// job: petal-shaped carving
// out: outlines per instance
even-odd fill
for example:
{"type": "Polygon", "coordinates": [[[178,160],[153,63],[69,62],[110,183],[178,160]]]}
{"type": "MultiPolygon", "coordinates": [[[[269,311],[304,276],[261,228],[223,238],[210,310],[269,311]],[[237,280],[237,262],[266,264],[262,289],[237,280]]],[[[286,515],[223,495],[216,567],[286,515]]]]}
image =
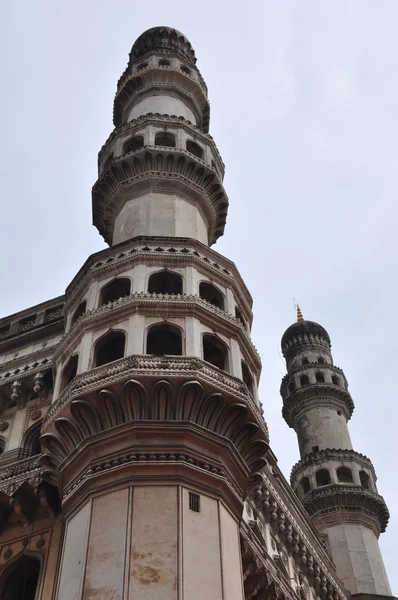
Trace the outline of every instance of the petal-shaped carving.
{"type": "Polygon", "coordinates": [[[77,399],[72,401],[71,406],[71,413],[75,420],[79,422],[81,428],[86,436],[93,435],[101,431],[101,425],[98,416],[97,412],[91,404],[85,400],[81,399],[77,399]]]}
{"type": "Polygon", "coordinates": [[[130,380],[123,385],[122,404],[122,409],[123,407],[125,421],[141,420],[149,418],[148,409],[148,403],[147,392],[144,386],[136,380],[130,380]]]}
{"type": "Polygon", "coordinates": [[[182,385],[179,391],[177,401],[177,412],[176,416],[177,420],[197,422],[199,412],[203,397],[203,388],[199,382],[195,381],[191,381],[182,385]]]}
{"type": "Polygon", "coordinates": [[[152,395],[152,413],[151,418],[155,420],[175,420],[175,403],[174,399],[173,388],[169,382],[163,380],[156,383],[153,388],[152,395]]]}
{"type": "Polygon", "coordinates": [[[244,451],[242,455],[244,459],[248,466],[253,467],[258,460],[265,455],[269,448],[268,444],[262,439],[257,439],[250,443],[244,451]]]}
{"type": "Polygon", "coordinates": [[[68,449],[64,442],[59,439],[59,437],[52,433],[46,433],[41,436],[40,441],[44,449],[47,447],[54,459],[58,464],[62,462],[67,455],[69,454],[68,449]]]}
{"type": "Polygon", "coordinates": [[[245,404],[241,403],[235,403],[226,406],[218,418],[215,427],[215,431],[221,435],[230,438],[235,430],[239,425],[242,421],[244,416],[247,412],[247,408],[245,404]]]}
{"type": "Polygon", "coordinates": [[[204,400],[201,407],[197,422],[200,425],[213,431],[216,423],[218,414],[221,412],[224,405],[224,396],[220,393],[214,393],[208,395],[204,400]]]}
{"type": "Polygon", "coordinates": [[[253,422],[245,423],[244,425],[236,429],[234,433],[231,435],[231,439],[235,446],[240,450],[245,447],[256,434],[259,428],[257,424],[253,422]]]}
{"type": "Polygon", "coordinates": [[[82,439],[76,427],[72,424],[68,418],[61,417],[55,420],[55,427],[57,431],[61,437],[64,443],[68,448],[71,453],[77,445],[78,446],[81,443],[82,439]]]}
{"type": "Polygon", "coordinates": [[[100,418],[103,425],[103,429],[108,429],[116,426],[124,422],[120,407],[117,399],[114,393],[106,389],[102,389],[97,395],[98,401],[98,405],[100,409],[100,418]]]}

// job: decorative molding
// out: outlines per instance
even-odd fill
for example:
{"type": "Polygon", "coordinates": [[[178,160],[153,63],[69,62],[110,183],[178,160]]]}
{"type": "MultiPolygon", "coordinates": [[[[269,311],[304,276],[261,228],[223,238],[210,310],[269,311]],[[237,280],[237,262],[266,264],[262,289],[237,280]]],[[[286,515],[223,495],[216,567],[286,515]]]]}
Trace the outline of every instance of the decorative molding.
{"type": "Polygon", "coordinates": [[[308,454],[294,465],[291,472],[291,481],[293,480],[294,476],[298,474],[301,469],[309,465],[318,461],[331,459],[339,461],[347,459],[354,459],[370,469],[373,475],[374,479],[376,479],[376,474],[372,463],[370,459],[364,455],[353,450],[345,449],[331,449],[326,449],[320,450],[317,452],[312,452],[308,454]]]}

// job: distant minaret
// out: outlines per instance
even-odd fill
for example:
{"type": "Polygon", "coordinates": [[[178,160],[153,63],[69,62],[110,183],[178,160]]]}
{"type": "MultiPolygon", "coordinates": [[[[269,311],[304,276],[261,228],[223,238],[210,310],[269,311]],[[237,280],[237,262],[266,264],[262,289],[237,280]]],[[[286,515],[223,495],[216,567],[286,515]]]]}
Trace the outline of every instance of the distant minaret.
{"type": "Polygon", "coordinates": [[[321,325],[304,319],[297,306],[297,322],[290,326],[283,335],[281,345],[287,368],[287,374],[282,381],[283,415],[288,425],[296,431],[300,450],[301,459],[292,470],[291,483],[319,531],[327,534],[329,548],[336,566],[337,574],[351,594],[369,594],[392,595],[378,544],[378,536],[385,530],[389,515],[384,499],[377,494],[375,469],[367,457],[353,450],[347,423],[352,414],[354,406],[343,371],[333,364],[329,334],[321,325]]]}

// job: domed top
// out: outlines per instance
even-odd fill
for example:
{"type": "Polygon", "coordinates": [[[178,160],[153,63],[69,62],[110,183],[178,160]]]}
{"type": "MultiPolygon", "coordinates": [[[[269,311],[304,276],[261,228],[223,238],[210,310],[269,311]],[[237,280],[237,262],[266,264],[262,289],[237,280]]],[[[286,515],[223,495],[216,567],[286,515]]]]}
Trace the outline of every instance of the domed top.
{"type": "Polygon", "coordinates": [[[283,354],[288,348],[290,340],[295,337],[297,339],[304,336],[311,337],[319,337],[325,339],[330,347],[330,338],[328,332],[320,325],[318,323],[302,319],[295,323],[290,326],[285,332],[282,337],[281,344],[283,354]]]}
{"type": "Polygon", "coordinates": [[[195,65],[196,61],[195,53],[188,39],[182,33],[175,29],[168,27],[159,26],[149,29],[140,35],[135,42],[130,53],[130,60],[137,60],[149,52],[159,49],[169,49],[180,55],[183,59],[195,65]]]}

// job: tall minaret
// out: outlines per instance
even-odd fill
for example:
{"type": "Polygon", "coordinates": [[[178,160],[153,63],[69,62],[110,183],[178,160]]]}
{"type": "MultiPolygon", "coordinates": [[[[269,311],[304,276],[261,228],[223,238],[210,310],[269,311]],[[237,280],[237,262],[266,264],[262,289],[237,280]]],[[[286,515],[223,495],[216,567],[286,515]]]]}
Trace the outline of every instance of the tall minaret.
{"type": "Polygon", "coordinates": [[[209,133],[209,106],[206,86],[196,65],[195,53],[186,37],[174,29],[159,26],[142,34],[133,46],[127,68],[118,83],[114,106],[114,130],[99,153],[99,177],[92,190],[94,223],[111,247],[90,257],[67,288],[65,306],[66,332],[52,360],[55,371],[54,400],[42,429],[43,476],[59,488],[66,522],[56,600],[128,599],[161,600],[189,599],[243,600],[239,528],[250,475],[263,466],[269,439],[256,394],[261,362],[250,340],[251,298],[234,264],[208,247],[223,233],[228,203],[222,183],[225,166],[209,133]]]}
{"type": "Polygon", "coordinates": [[[288,328],[281,339],[282,351],[286,360],[287,374],[282,381],[283,415],[288,425],[296,430],[301,459],[292,469],[291,483],[319,531],[327,534],[327,544],[336,566],[337,574],[351,594],[367,594],[392,595],[378,544],[378,536],[385,530],[389,515],[384,499],[377,492],[375,470],[370,460],[365,456],[353,450],[347,423],[352,414],[354,406],[343,371],[333,364],[329,334],[321,325],[304,319],[298,307],[297,322],[288,328]]]}

